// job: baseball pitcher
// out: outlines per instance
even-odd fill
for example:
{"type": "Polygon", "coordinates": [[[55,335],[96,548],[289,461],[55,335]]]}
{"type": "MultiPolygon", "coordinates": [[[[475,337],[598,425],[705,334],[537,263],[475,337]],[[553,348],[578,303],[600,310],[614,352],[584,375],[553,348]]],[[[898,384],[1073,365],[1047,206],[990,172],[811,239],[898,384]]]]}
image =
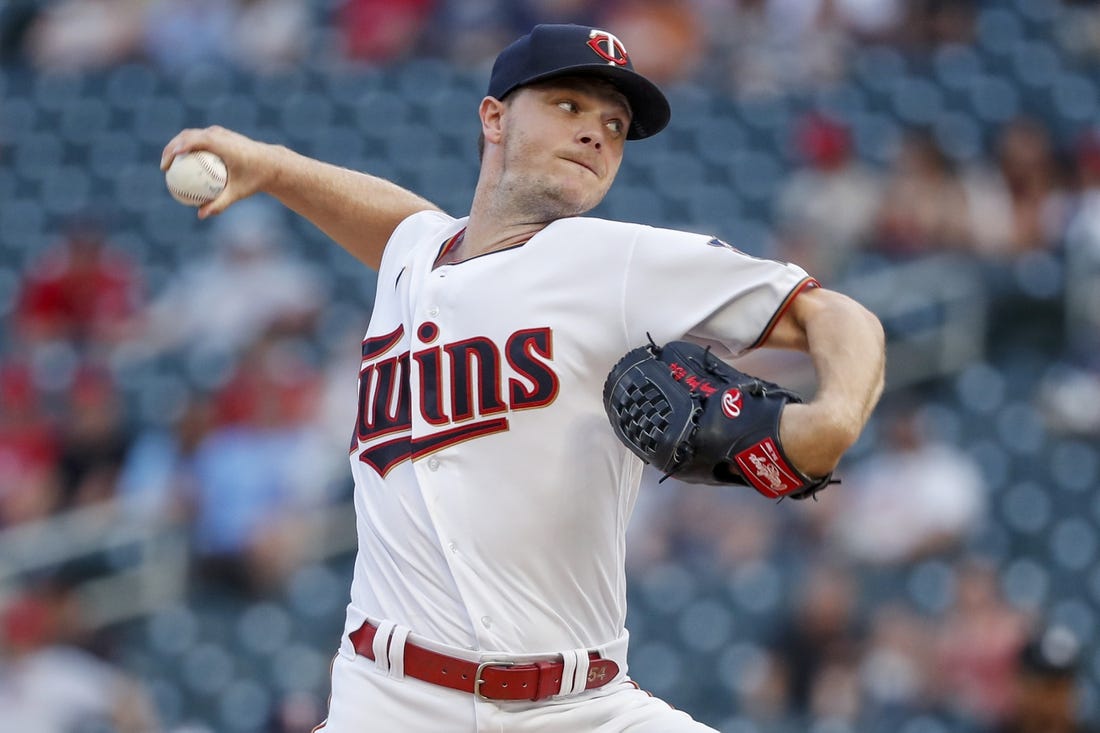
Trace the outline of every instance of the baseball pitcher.
{"type": "Polygon", "coordinates": [[[482,166],[469,215],[457,219],[391,182],[310,159],[221,128],[183,131],[165,146],[163,169],[179,154],[208,149],[226,161],[229,181],[217,198],[198,209],[203,219],[258,191],[268,192],[379,272],[374,310],[362,343],[356,418],[347,450],[354,479],[359,546],[345,628],[332,669],[332,695],[324,732],[671,732],[712,730],[639,689],[628,677],[624,538],[645,461],[686,478],[775,497],[809,495],[823,487],[844,452],[856,441],[882,388],[883,334],[876,318],[850,299],[823,287],[796,265],[754,258],[712,236],[585,217],[614,181],[628,141],[657,134],[670,120],[669,102],[654,84],[636,72],[623,42],[605,30],[573,25],[539,25],[499,54],[480,107],[482,166]],[[721,360],[764,346],[808,351],[820,386],[810,402],[725,368],[721,360]]]}

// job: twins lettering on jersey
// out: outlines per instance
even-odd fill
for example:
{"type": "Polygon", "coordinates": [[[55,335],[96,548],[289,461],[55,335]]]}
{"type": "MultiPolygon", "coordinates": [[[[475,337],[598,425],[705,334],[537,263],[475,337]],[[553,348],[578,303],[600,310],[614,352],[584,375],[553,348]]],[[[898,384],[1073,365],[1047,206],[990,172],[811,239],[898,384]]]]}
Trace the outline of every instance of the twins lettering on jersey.
{"type": "Polygon", "coordinates": [[[552,402],[559,390],[559,378],[552,368],[553,346],[550,328],[521,329],[507,337],[502,349],[487,337],[475,337],[438,345],[439,330],[435,323],[425,322],[417,328],[415,338],[421,348],[391,353],[406,335],[402,325],[390,333],[364,340],[359,385],[358,412],[351,450],[359,450],[358,458],[382,476],[403,461],[421,457],[458,443],[509,430],[507,412],[542,407],[552,402]],[[413,437],[413,408],[430,428],[425,434],[413,437]],[[418,381],[419,402],[414,407],[411,386],[414,370],[418,381]]]}

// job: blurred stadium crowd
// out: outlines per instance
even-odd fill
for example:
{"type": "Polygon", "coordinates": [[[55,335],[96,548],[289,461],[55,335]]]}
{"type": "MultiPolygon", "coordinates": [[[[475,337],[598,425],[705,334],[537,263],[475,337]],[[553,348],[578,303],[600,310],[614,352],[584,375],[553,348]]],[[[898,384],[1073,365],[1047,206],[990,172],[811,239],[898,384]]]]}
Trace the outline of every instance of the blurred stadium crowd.
{"type": "MultiPolygon", "coordinates": [[[[576,21],[609,27],[631,48],[637,67],[669,90],[674,120],[662,136],[629,145],[619,181],[596,214],[714,233],[751,253],[797,261],[830,287],[856,295],[885,321],[891,373],[882,407],[820,501],[772,506],[754,495],[648,481],[630,532],[632,674],[645,687],[726,733],[1055,733],[1087,730],[1100,708],[1100,265],[1100,6],[1064,0],[12,0],[0,5],[0,729],[46,733],[279,733],[308,730],[323,717],[328,661],[337,644],[354,546],[345,448],[353,416],[358,343],[370,317],[374,274],[265,198],[242,203],[208,223],[168,198],[157,164],[161,147],[181,127],[218,124],[408,185],[457,215],[466,212],[477,170],[475,109],[497,50],[536,21],[576,21]]],[[[806,366],[781,354],[758,354],[746,362],[765,376],[798,385],[806,366]]]]}

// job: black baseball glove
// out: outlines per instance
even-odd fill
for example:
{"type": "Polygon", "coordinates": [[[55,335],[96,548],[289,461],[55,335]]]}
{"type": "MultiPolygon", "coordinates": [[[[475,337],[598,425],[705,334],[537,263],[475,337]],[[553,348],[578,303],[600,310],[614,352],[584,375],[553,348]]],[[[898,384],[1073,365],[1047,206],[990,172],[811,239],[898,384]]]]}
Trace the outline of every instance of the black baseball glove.
{"type": "Polygon", "coordinates": [[[716,485],[737,484],[750,486],[766,497],[801,499],[813,496],[834,481],[831,474],[814,479],[797,470],[785,456],[779,438],[779,419],[785,404],[804,401],[793,391],[740,372],[696,344],[677,340],[662,347],[652,344],[629,351],[610,371],[603,390],[604,405],[615,433],[632,452],[666,474],[686,482],[716,485]]]}

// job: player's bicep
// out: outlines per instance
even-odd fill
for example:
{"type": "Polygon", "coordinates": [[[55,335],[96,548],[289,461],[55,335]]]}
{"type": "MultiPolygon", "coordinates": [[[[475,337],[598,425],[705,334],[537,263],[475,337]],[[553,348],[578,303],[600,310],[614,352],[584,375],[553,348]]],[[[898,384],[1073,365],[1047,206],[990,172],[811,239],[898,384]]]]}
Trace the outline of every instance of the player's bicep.
{"type": "Polygon", "coordinates": [[[808,351],[807,324],[814,315],[826,307],[831,300],[841,296],[837,293],[820,287],[808,287],[798,291],[781,312],[777,314],[777,320],[758,346],[772,348],[808,351]]]}

